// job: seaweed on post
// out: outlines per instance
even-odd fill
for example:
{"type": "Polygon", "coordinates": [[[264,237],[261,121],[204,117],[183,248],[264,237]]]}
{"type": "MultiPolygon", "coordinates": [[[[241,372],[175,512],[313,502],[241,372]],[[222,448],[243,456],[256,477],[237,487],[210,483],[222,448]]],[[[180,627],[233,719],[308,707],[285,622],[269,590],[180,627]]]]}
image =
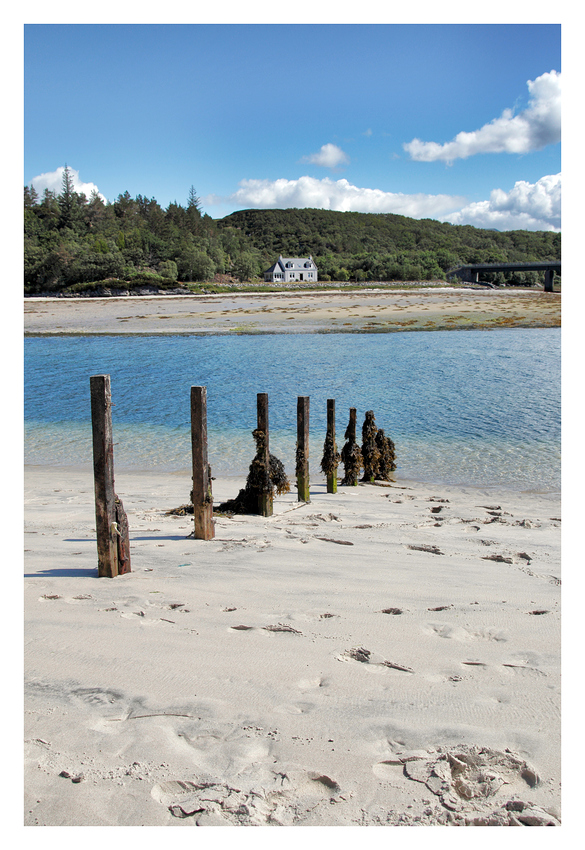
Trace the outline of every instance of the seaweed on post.
{"type": "Polygon", "coordinates": [[[279,495],[290,491],[290,483],[285,472],[284,466],[280,460],[270,453],[268,469],[264,461],[266,448],[264,431],[255,429],[252,434],[256,443],[257,452],[250,466],[245,488],[241,489],[236,497],[219,505],[217,511],[222,513],[253,514],[259,513],[259,497],[264,494],[271,494],[275,491],[279,495]]]}
{"type": "Polygon", "coordinates": [[[350,420],[344,436],[346,441],[341,452],[341,460],[344,466],[344,476],[341,482],[342,486],[357,486],[360,472],[363,464],[362,454],[359,446],[356,441],[356,408],[350,408],[350,420]]]}
{"type": "Polygon", "coordinates": [[[378,429],[376,436],[376,443],[379,453],[379,465],[378,472],[375,477],[376,480],[386,481],[390,481],[390,473],[396,470],[396,464],[395,445],[390,437],[386,437],[383,429],[378,429]]]}
{"type": "Polygon", "coordinates": [[[370,410],[365,413],[365,419],[362,428],[362,452],[364,473],[362,481],[365,482],[373,483],[379,472],[380,453],[376,440],[377,428],[375,422],[374,412],[370,410]]]}
{"type": "Polygon", "coordinates": [[[326,474],[327,488],[327,493],[337,493],[337,471],[341,458],[337,450],[336,442],[335,419],[335,399],[327,399],[327,426],[326,437],[323,449],[323,457],[321,463],[321,470],[326,474]]]}
{"type": "Polygon", "coordinates": [[[338,466],[341,460],[341,456],[337,449],[334,437],[330,430],[328,431],[324,442],[323,455],[320,466],[323,473],[328,477],[336,477],[338,466]]]}

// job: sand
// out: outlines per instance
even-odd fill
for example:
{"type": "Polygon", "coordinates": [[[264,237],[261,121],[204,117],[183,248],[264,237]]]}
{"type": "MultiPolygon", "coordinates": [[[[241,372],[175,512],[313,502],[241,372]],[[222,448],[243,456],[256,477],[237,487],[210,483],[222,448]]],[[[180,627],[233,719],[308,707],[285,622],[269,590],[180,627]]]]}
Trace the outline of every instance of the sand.
{"type": "MultiPolygon", "coordinates": [[[[192,518],[166,515],[166,511],[188,501],[190,474],[116,473],[116,489],[125,504],[130,525],[132,573],[113,579],[98,579],[92,470],[30,466],[25,468],[24,646],[25,826],[377,826],[560,825],[560,496],[398,481],[387,487],[362,485],[327,495],[323,479],[313,474],[310,504],[298,503],[296,491],[277,498],[273,517],[217,517],[214,541],[192,540],[192,518]]],[[[540,292],[409,288],[401,291],[80,299],[25,299],[25,333],[37,334],[321,332],[560,326],[560,295],[540,292]]],[[[243,480],[214,480],[214,502],[236,496],[243,480]]]]}
{"type": "Polygon", "coordinates": [[[228,333],[392,332],[410,330],[430,330],[523,327],[561,327],[561,294],[531,290],[506,290],[409,287],[403,290],[365,290],[358,292],[312,292],[191,296],[163,296],[88,298],[25,298],[25,333],[30,334],[72,334],[191,333],[195,334],[228,333]]]}
{"type": "MultiPolygon", "coordinates": [[[[558,495],[429,485],[399,479],[387,487],[364,485],[329,494],[318,476],[312,483],[310,504],[298,503],[296,491],[276,498],[273,517],[217,517],[214,541],[191,540],[192,519],[164,513],[188,500],[190,475],[117,472],[116,485],[130,523],[132,573],[115,579],[97,578],[92,471],[27,466],[25,478],[25,824],[61,826],[340,826],[559,825],[560,811],[560,509],[558,495]]],[[[214,480],[214,502],[236,495],[242,480],[214,480]]]]}

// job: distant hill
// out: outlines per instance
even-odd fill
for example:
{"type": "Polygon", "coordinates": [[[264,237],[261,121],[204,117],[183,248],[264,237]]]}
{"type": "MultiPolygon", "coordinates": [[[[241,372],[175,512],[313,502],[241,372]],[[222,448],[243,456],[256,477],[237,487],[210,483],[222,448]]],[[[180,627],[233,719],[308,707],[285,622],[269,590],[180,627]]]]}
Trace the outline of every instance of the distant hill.
{"type": "MultiPolygon", "coordinates": [[[[511,262],[556,260],[560,258],[561,234],[552,232],[500,231],[443,223],[430,219],[417,220],[399,215],[332,211],[316,209],[257,210],[253,209],[235,212],[216,222],[219,230],[232,229],[245,237],[264,258],[268,267],[280,254],[284,256],[313,256],[318,266],[320,280],[339,280],[356,278],[360,280],[427,279],[442,278],[450,268],[467,263],[511,262]]],[[[518,273],[518,282],[532,283],[536,273],[518,273]]]]}
{"type": "MultiPolygon", "coordinates": [[[[471,262],[509,262],[559,260],[561,234],[546,232],[502,232],[445,224],[429,219],[420,221],[393,214],[371,214],[304,209],[238,211],[218,221],[201,212],[201,205],[192,186],[186,207],[174,202],[164,210],[155,199],[123,192],[113,203],[105,203],[95,191],[90,198],[74,191],[70,171],[65,167],[61,194],[46,189],[40,198],[33,187],[24,187],[24,285],[26,294],[59,292],[95,294],[103,289],[114,291],[184,287],[196,292],[209,285],[228,286],[235,281],[257,281],[279,256],[314,256],[321,281],[387,281],[443,279],[448,269],[471,262]]],[[[510,282],[527,285],[540,280],[538,272],[516,273],[510,282]]],[[[499,283],[504,278],[491,275],[499,283]]]]}

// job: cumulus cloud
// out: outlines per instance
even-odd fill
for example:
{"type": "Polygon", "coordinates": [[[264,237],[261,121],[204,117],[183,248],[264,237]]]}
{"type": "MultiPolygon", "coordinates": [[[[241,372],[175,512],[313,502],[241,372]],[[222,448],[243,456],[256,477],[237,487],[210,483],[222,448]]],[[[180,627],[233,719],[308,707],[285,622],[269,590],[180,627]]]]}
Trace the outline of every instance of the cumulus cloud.
{"type": "Polygon", "coordinates": [[[461,132],[451,141],[444,144],[433,142],[424,142],[417,138],[402,146],[413,160],[430,162],[439,160],[449,162],[483,153],[511,153],[522,154],[541,149],[547,145],[559,142],[561,137],[561,74],[553,70],[527,83],[530,95],[528,107],[524,111],[514,116],[512,109],[506,109],[500,117],[493,120],[479,129],[471,132],[461,132]]]}
{"type": "Polygon", "coordinates": [[[273,181],[254,179],[240,181],[238,191],[226,198],[212,196],[202,199],[205,205],[228,203],[236,208],[312,208],[359,212],[394,213],[416,218],[430,217],[435,218],[457,209],[465,199],[448,195],[405,194],[386,192],[378,189],[362,188],[352,185],[345,179],[334,181],[328,178],[320,179],[304,176],[296,180],[278,179],[273,181]]]}
{"type": "MultiPolygon", "coordinates": [[[[62,192],[64,167],[59,167],[54,171],[41,174],[33,178],[30,182],[40,196],[44,193],[45,189],[53,191],[58,195],[62,192]]],[[[100,193],[97,186],[92,183],[82,182],[79,177],[79,172],[73,168],[69,167],[71,177],[75,192],[85,195],[89,201],[92,191],[96,191],[103,201],[107,202],[105,196],[100,193]]]]}
{"type": "Polygon", "coordinates": [[[561,174],[543,176],[534,184],[523,181],[516,182],[512,190],[508,192],[498,189],[492,191],[488,200],[470,204],[441,219],[454,224],[468,224],[482,228],[493,228],[501,230],[559,231],[561,227],[561,174]]]}
{"type": "Polygon", "coordinates": [[[320,148],[319,152],[303,157],[302,162],[306,162],[323,167],[330,168],[335,168],[339,166],[348,164],[350,160],[346,153],[337,146],[331,143],[327,143],[320,148]]]}

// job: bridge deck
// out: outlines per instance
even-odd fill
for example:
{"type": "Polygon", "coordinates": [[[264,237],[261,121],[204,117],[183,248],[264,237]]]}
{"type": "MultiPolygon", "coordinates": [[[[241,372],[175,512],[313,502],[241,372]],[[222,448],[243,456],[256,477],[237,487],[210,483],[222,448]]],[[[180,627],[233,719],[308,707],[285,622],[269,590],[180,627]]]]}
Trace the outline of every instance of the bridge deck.
{"type": "Polygon", "coordinates": [[[545,271],[545,279],[544,290],[547,292],[553,292],[553,279],[554,273],[561,274],[561,260],[558,261],[533,262],[515,263],[483,263],[469,264],[450,269],[447,273],[447,280],[457,275],[462,281],[475,282],[479,282],[479,272],[485,272],[528,271],[545,271]]]}

